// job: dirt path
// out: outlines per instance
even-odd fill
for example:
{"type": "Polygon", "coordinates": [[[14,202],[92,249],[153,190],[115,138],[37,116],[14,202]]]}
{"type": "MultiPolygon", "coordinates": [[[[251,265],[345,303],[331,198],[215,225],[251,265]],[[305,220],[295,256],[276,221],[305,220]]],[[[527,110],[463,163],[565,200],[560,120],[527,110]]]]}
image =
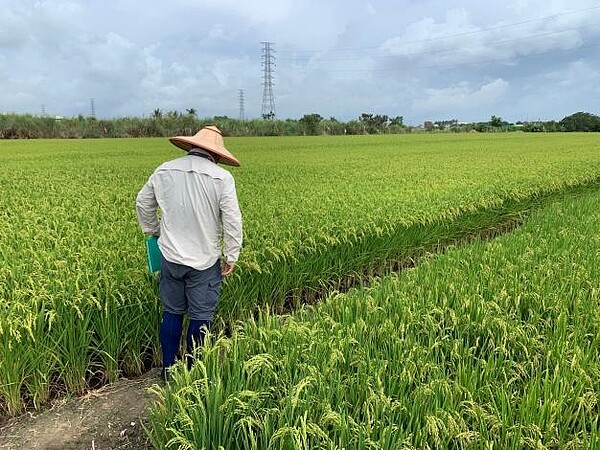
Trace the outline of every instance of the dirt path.
{"type": "Polygon", "coordinates": [[[44,450],[85,449],[102,450],[115,449],[152,449],[140,424],[148,417],[146,411],[154,396],[148,392],[148,388],[159,381],[159,371],[155,369],[134,380],[123,379],[114,384],[89,393],[84,397],[54,404],[50,409],[38,414],[28,414],[14,418],[0,425],[0,449],[5,450],[29,449],[44,450]]]}

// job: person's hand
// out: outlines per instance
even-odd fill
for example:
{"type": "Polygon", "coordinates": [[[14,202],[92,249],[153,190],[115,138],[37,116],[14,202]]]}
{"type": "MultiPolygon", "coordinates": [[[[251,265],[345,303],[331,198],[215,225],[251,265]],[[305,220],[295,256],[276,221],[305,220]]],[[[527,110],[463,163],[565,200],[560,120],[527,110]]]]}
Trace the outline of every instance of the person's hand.
{"type": "Polygon", "coordinates": [[[230,275],[233,271],[234,269],[234,265],[232,264],[224,263],[222,266],[222,276],[226,277],[230,275]]]}

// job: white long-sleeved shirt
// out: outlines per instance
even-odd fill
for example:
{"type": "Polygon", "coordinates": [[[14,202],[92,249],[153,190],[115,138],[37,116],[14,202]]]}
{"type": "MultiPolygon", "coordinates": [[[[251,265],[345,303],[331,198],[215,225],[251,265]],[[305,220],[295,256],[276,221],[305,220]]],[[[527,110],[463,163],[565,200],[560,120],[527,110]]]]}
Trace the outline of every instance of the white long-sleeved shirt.
{"type": "Polygon", "coordinates": [[[192,155],[187,155],[167,162],[158,167],[137,195],[136,204],[137,217],[143,233],[159,235],[158,244],[163,255],[168,261],[202,270],[206,269],[214,265],[221,255],[221,236],[223,241],[223,255],[226,263],[233,265],[238,259],[242,243],[242,220],[237,198],[234,179],[229,172],[206,158],[192,155]],[[159,207],[161,212],[160,222],[157,213],[159,207]]]}

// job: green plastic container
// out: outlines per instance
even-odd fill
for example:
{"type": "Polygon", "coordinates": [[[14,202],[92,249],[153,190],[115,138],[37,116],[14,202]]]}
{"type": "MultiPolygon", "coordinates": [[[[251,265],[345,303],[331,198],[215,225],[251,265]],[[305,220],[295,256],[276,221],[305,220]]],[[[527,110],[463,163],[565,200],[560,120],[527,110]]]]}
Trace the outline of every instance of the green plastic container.
{"type": "Polygon", "coordinates": [[[161,253],[158,244],[158,236],[148,236],[146,239],[146,244],[148,272],[153,273],[160,271],[161,267],[161,253]]]}

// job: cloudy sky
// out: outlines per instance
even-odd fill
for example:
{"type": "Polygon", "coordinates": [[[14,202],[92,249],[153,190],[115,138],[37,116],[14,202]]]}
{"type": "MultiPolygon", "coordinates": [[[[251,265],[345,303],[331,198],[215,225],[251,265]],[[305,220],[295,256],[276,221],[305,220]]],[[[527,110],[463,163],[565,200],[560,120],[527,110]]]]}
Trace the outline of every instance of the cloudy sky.
{"type": "Polygon", "coordinates": [[[512,122],[520,120],[557,120],[580,110],[600,115],[600,0],[369,0],[172,0],[159,2],[141,0],[0,0],[0,112],[10,112],[70,116],[91,114],[93,104],[96,117],[150,116],[155,109],[184,112],[193,107],[200,118],[224,115],[236,118],[240,115],[239,91],[243,89],[245,117],[260,118],[263,95],[262,42],[273,42],[273,89],[277,118],[299,118],[311,112],[348,121],[366,113],[403,116],[406,123],[415,125],[427,120],[487,121],[493,114],[512,122]]]}

